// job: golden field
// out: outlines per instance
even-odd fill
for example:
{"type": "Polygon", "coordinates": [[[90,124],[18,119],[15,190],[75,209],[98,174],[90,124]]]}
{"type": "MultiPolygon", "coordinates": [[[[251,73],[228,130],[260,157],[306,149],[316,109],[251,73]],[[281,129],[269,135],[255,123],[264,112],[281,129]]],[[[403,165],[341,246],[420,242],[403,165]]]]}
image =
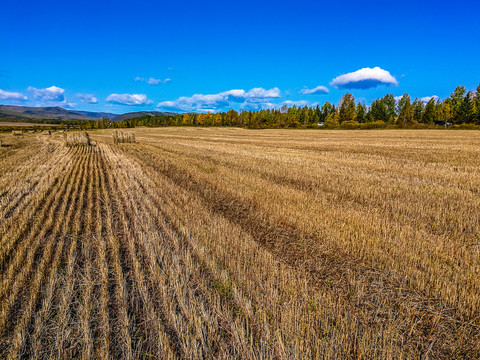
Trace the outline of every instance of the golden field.
{"type": "Polygon", "coordinates": [[[264,130],[179,128],[136,129],[136,143],[114,143],[111,130],[90,132],[90,146],[66,146],[63,134],[0,135],[5,146],[0,148],[0,358],[101,359],[480,359],[480,133],[473,131],[423,131],[401,130],[367,131],[264,130]]]}

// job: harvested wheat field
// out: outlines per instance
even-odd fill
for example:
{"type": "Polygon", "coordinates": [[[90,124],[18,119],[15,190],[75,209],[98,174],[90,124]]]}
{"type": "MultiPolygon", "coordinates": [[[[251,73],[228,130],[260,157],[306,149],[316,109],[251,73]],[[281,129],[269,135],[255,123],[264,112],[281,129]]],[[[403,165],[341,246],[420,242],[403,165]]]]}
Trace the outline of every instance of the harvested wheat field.
{"type": "Polygon", "coordinates": [[[22,137],[4,136],[11,146],[0,148],[0,358],[116,359],[480,359],[480,133],[472,131],[338,131],[160,128],[135,130],[136,143],[114,144],[111,130],[90,132],[91,146],[66,146],[62,135],[26,134],[22,137]]]}

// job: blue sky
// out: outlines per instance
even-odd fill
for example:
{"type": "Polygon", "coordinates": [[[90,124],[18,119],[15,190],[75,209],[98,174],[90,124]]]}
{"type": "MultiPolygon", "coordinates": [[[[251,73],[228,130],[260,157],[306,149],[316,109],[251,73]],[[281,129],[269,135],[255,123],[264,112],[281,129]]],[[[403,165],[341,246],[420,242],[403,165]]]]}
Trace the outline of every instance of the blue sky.
{"type": "Polygon", "coordinates": [[[34,106],[55,105],[77,109],[118,113],[145,110],[196,111],[273,107],[295,103],[322,104],[326,101],[337,103],[344,92],[352,92],[356,99],[367,103],[389,92],[397,96],[407,92],[414,98],[432,96],[447,97],[458,84],[474,90],[480,82],[480,2],[476,1],[334,1],[167,1],[19,1],[4,1],[0,7],[0,104],[34,106]]]}

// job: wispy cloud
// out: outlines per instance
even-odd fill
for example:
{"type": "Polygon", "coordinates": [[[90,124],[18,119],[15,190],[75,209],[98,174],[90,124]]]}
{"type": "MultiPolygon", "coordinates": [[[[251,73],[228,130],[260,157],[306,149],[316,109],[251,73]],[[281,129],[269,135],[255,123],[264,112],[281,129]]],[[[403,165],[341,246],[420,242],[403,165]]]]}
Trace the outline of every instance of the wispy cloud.
{"type": "Polygon", "coordinates": [[[143,94],[110,94],[106,99],[106,101],[111,103],[125,105],[147,105],[153,103],[153,101],[147,98],[147,95],[143,94]]]}
{"type": "Polygon", "coordinates": [[[6,100],[23,101],[27,100],[27,97],[21,93],[15,92],[3,91],[5,90],[0,89],[0,99],[2,100],[6,100]]]}
{"type": "Polygon", "coordinates": [[[137,77],[134,78],[134,81],[139,82],[145,82],[150,85],[158,85],[158,84],[171,82],[171,79],[169,78],[163,79],[157,79],[153,77],[145,78],[137,76],[137,77]]]}
{"type": "Polygon", "coordinates": [[[61,88],[56,86],[52,86],[48,88],[40,89],[35,88],[30,86],[27,90],[32,94],[34,99],[46,102],[65,102],[65,98],[64,94],[65,90],[61,88]]]}
{"type": "Polygon", "coordinates": [[[338,89],[367,89],[376,87],[382,85],[398,85],[398,81],[387,71],[378,67],[372,68],[363,68],[354,72],[341,75],[333,79],[330,83],[330,85],[338,89]]]}
{"type": "Polygon", "coordinates": [[[92,94],[83,94],[79,93],[75,96],[83,103],[94,104],[98,103],[98,99],[92,94]]]}
{"type": "Polygon", "coordinates": [[[318,86],[312,89],[305,88],[301,90],[300,89],[300,94],[307,95],[316,95],[327,94],[329,93],[329,89],[327,87],[323,86],[318,86]]]}
{"type": "Polygon", "coordinates": [[[251,107],[254,108],[262,107],[269,102],[270,99],[280,97],[280,91],[278,88],[266,89],[258,87],[247,91],[240,89],[234,89],[214,94],[195,94],[189,97],[181,97],[173,101],[164,101],[157,104],[157,107],[162,109],[178,111],[215,111],[221,109],[232,108],[236,104],[240,104],[241,108],[251,107]]]}

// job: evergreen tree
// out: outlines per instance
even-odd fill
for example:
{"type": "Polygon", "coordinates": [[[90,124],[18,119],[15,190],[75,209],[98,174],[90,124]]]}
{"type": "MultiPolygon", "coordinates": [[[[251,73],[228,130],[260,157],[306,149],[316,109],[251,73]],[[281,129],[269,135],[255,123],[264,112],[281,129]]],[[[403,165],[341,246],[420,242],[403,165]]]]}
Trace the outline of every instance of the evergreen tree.
{"type": "Polygon", "coordinates": [[[432,97],[428,102],[426,105],[422,120],[422,122],[428,124],[432,124],[435,122],[436,118],[436,109],[435,98],[432,97]]]}
{"type": "Polygon", "coordinates": [[[367,109],[366,105],[360,102],[357,105],[356,109],[357,121],[360,123],[365,123],[367,120],[367,109]]]}
{"type": "Polygon", "coordinates": [[[388,120],[388,115],[386,106],[384,102],[380,99],[376,99],[371,104],[368,116],[370,122],[378,121],[382,121],[387,122],[388,120]]]}
{"type": "Polygon", "coordinates": [[[356,109],[355,100],[352,94],[351,93],[347,93],[342,96],[342,97],[339,102],[338,109],[339,119],[339,123],[342,124],[343,122],[350,121],[356,121],[357,114],[356,113],[356,109]]]}
{"type": "Polygon", "coordinates": [[[414,122],[414,109],[411,103],[411,100],[409,95],[405,93],[399,101],[399,112],[398,123],[403,126],[405,126],[414,122]]]}
{"type": "Polygon", "coordinates": [[[480,125],[480,85],[478,85],[476,89],[475,95],[474,108],[474,115],[473,122],[478,125],[480,125]]]}
{"type": "Polygon", "coordinates": [[[385,106],[386,113],[387,119],[384,121],[388,122],[393,123],[396,115],[396,102],[393,94],[387,94],[381,99],[385,106]]]}
{"type": "Polygon", "coordinates": [[[473,122],[474,116],[474,101],[475,101],[474,97],[474,93],[470,90],[463,99],[460,105],[458,117],[459,117],[458,122],[460,124],[473,122]]]}
{"type": "Polygon", "coordinates": [[[450,97],[451,101],[450,103],[453,114],[453,123],[456,124],[460,124],[463,119],[462,118],[462,106],[464,98],[466,91],[465,86],[457,86],[457,87],[451,95],[450,97]]]}
{"type": "MultiPolygon", "coordinates": [[[[325,122],[327,118],[328,115],[330,114],[334,115],[336,112],[335,106],[329,102],[328,101],[321,107],[320,112],[320,122],[325,122]]],[[[317,108],[318,110],[318,105],[317,108]]]]}
{"type": "Polygon", "coordinates": [[[413,108],[414,115],[413,116],[415,121],[418,122],[422,122],[423,114],[425,110],[425,103],[417,98],[416,98],[412,104],[413,108]]]}

